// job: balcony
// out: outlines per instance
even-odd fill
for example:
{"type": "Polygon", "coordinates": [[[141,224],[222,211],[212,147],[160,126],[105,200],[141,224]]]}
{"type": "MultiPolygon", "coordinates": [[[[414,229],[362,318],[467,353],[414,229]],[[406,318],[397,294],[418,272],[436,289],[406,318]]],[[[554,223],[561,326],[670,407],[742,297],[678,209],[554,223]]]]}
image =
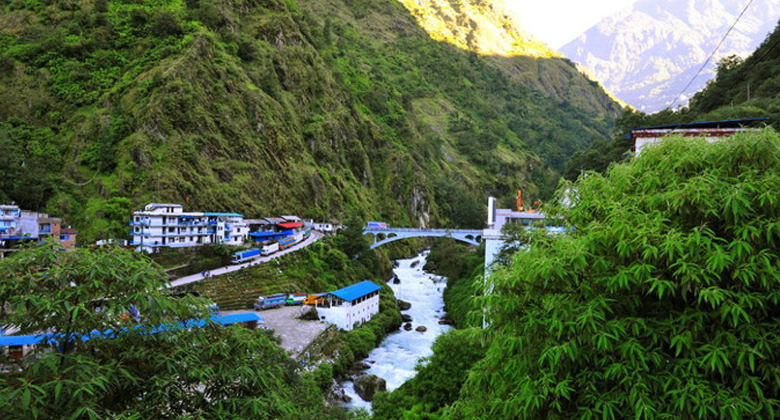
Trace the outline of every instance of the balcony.
{"type": "Polygon", "coordinates": [[[130,221],[129,224],[131,226],[147,226],[147,227],[151,225],[151,222],[148,220],[143,220],[141,221],[130,221]]]}

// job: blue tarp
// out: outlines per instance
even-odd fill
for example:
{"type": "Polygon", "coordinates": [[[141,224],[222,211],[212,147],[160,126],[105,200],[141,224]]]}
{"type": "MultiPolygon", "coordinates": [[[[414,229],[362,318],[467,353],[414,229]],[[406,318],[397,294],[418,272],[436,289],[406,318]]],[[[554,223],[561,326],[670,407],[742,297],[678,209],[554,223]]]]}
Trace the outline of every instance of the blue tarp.
{"type": "Polygon", "coordinates": [[[371,293],[381,289],[381,287],[370,281],[364,281],[329,293],[346,301],[352,301],[371,293]]]}
{"type": "MultiPolygon", "coordinates": [[[[41,334],[37,335],[0,336],[0,347],[39,344],[48,339],[49,343],[56,343],[58,340],[54,338],[54,334],[41,334]]],[[[218,326],[226,326],[236,323],[256,321],[260,324],[263,324],[263,319],[259,314],[251,312],[246,313],[223,315],[214,315],[209,318],[218,326]]],[[[202,327],[206,325],[206,319],[194,319],[185,322],[161,325],[143,333],[149,333],[153,334],[163,331],[173,331],[185,328],[189,328],[202,327]]],[[[110,338],[117,335],[113,330],[107,330],[103,332],[95,331],[87,335],[82,336],[83,342],[92,338],[110,338]]]]}

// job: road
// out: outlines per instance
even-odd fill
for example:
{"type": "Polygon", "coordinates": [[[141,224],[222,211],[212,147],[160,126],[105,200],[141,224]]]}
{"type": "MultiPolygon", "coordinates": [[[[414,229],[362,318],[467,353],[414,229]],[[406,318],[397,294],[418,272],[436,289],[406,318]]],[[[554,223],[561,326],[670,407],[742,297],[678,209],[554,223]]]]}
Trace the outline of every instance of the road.
{"type": "MultiPolygon", "coordinates": [[[[210,276],[216,276],[240,270],[248,266],[266,262],[280,257],[288,253],[297,251],[317,241],[323,237],[323,233],[316,231],[312,231],[310,236],[302,242],[294,246],[265,257],[261,257],[246,263],[231,265],[210,270],[210,276]]],[[[200,273],[179,278],[171,282],[168,286],[170,288],[200,281],[204,279],[203,275],[200,273]]]]}

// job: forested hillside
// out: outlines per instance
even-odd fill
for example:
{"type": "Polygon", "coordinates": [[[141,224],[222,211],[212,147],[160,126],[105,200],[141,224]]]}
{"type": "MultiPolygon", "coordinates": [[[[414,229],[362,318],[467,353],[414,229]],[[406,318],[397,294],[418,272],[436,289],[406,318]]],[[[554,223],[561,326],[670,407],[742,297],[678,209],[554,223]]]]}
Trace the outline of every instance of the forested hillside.
{"type": "Polygon", "coordinates": [[[605,171],[610,163],[625,159],[625,154],[631,146],[630,141],[626,139],[626,134],[630,128],[645,126],[671,124],[700,121],[712,121],[759,117],[769,117],[768,124],[777,129],[780,119],[780,25],[764,41],[753,54],[743,60],[737,57],[731,57],[721,60],[718,65],[716,78],[708,82],[706,87],[693,96],[688,107],[673,111],[668,109],[652,114],[628,111],[615,121],[617,126],[613,140],[598,141],[586,150],[576,153],[568,163],[565,175],[570,179],[574,179],[583,171],[590,170],[605,171]]]}
{"type": "MultiPolygon", "coordinates": [[[[236,211],[253,216],[292,212],[311,217],[341,217],[352,212],[402,223],[468,225],[482,224],[484,193],[507,196],[520,187],[534,195],[551,191],[570,154],[607,135],[619,109],[596,84],[578,73],[570,62],[556,57],[485,56],[430,37],[403,5],[394,0],[152,0],[13,0],[0,5],[0,201],[14,200],[27,209],[44,210],[64,217],[83,231],[82,240],[124,236],[129,210],[150,201],[182,202],[190,209],[236,211]]],[[[449,0],[451,11],[426,10],[456,31],[478,25],[468,15],[496,13],[482,2],[449,0]]]]}

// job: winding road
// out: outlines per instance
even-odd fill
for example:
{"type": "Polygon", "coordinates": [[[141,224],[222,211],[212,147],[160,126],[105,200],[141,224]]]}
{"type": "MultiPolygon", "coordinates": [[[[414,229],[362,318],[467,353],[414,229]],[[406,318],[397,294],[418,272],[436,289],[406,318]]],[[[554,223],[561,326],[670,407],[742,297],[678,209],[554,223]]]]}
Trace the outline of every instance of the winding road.
{"type": "MultiPolygon", "coordinates": [[[[246,267],[266,262],[280,257],[288,253],[293,252],[308,246],[325,236],[320,232],[312,230],[311,234],[306,240],[287,249],[275,253],[269,256],[257,258],[249,262],[226,266],[210,270],[210,276],[216,276],[240,270],[246,267]]],[[[200,281],[205,278],[201,273],[196,274],[179,278],[170,282],[168,286],[170,288],[200,281]]]]}

